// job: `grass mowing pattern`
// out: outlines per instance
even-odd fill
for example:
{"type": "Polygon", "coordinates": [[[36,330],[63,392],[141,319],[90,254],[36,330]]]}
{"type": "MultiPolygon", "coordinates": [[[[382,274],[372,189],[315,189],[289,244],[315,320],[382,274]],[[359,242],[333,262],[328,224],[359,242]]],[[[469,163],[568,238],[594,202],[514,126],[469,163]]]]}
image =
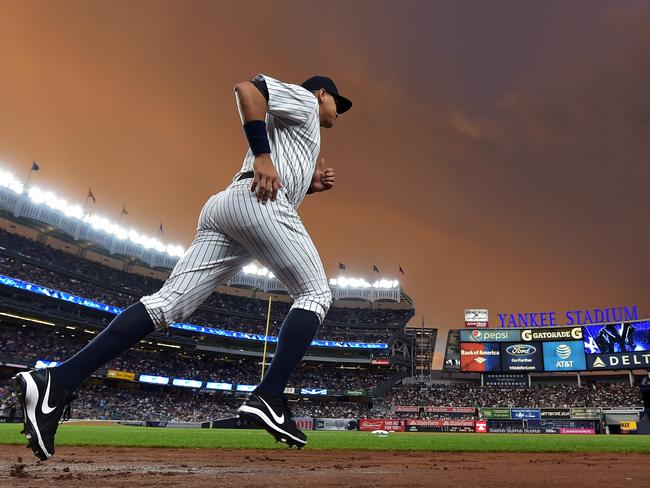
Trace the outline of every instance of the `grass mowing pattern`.
{"type": "MultiPolygon", "coordinates": [[[[309,431],[307,449],[400,450],[450,452],[650,452],[650,436],[623,435],[615,436],[591,435],[471,434],[441,433],[392,433],[384,439],[365,432],[309,431]]],[[[202,448],[269,449],[276,448],[287,449],[284,445],[276,444],[273,438],[262,430],[186,429],[96,425],[73,426],[61,425],[56,437],[58,446],[86,446],[202,448]]],[[[25,439],[20,433],[23,424],[0,424],[0,444],[25,444],[25,439]]]]}

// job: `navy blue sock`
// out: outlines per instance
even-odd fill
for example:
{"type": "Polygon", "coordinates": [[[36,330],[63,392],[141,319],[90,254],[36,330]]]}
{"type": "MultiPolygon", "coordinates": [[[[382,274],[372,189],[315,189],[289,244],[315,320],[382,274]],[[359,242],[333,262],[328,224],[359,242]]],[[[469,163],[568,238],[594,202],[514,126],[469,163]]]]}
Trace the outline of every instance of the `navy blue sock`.
{"type": "Polygon", "coordinates": [[[72,357],[52,370],[52,374],[56,382],[62,385],[69,391],[73,391],[96,370],[134,345],[149,334],[154,331],[155,327],[145,307],[140,301],[126,309],[119,315],[99,334],[88,344],[72,357]]]}
{"type": "Polygon", "coordinates": [[[272,397],[276,397],[283,393],[285,387],[291,375],[305,354],[314,338],[319,325],[319,318],[314,312],[301,309],[292,309],[286,317],[281,327],[274,357],[259,387],[263,392],[272,397]]]}

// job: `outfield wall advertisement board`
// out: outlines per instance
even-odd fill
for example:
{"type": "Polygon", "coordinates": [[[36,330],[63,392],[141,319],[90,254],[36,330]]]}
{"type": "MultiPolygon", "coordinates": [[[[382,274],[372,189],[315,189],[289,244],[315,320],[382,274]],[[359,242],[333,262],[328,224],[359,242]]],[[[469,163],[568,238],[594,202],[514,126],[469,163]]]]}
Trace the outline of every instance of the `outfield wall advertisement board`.
{"type": "Polygon", "coordinates": [[[571,409],[571,414],[570,416],[572,420],[600,420],[602,416],[602,411],[600,408],[592,407],[576,407],[571,409]]]}
{"type": "Polygon", "coordinates": [[[404,431],[405,421],[400,419],[359,419],[359,431],[373,431],[377,430],[394,431],[404,431]]]}
{"type": "Polygon", "coordinates": [[[411,432],[474,432],[475,429],[474,420],[424,420],[417,419],[415,420],[406,420],[406,431],[411,432]]]}
{"type": "Polygon", "coordinates": [[[569,408],[541,408],[541,420],[552,420],[556,419],[561,420],[567,420],[571,418],[571,412],[569,408]]]}
{"type": "Polygon", "coordinates": [[[414,406],[406,405],[397,405],[394,407],[394,411],[397,412],[418,413],[420,408],[419,406],[413,405],[414,406]]]}
{"type": "Polygon", "coordinates": [[[482,408],[481,411],[485,419],[511,419],[511,413],[509,408],[482,408]]]}
{"type": "Polygon", "coordinates": [[[511,408],[511,418],[514,420],[541,420],[540,410],[538,409],[516,408],[511,408]]]}
{"type": "Polygon", "coordinates": [[[424,406],[424,412],[429,413],[444,413],[467,414],[474,414],[477,408],[473,407],[446,407],[428,406],[424,406]]]}

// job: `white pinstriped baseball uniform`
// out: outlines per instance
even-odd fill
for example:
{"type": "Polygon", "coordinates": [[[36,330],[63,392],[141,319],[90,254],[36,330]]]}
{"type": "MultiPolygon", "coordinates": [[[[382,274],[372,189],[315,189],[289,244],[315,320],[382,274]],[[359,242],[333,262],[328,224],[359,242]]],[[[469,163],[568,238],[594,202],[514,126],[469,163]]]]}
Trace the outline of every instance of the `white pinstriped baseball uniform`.
{"type": "Polygon", "coordinates": [[[246,155],[241,170],[226,189],[210,198],[201,210],[196,237],[161,289],[156,293],[141,299],[157,328],[162,328],[187,317],[221,284],[254,259],[266,266],[286,286],[294,300],[293,307],[316,312],[321,324],[333,300],[319,255],[296,210],[310,186],[320,148],[320,130],[318,102],[313,94],[300,86],[284,83],[264,75],[257,76],[265,81],[269,92],[266,121],[272,160],[283,186],[279,191],[275,202],[268,200],[265,206],[257,200],[256,194],[250,191],[251,179],[237,180],[241,174],[252,170],[254,157],[250,148],[246,155]]]}

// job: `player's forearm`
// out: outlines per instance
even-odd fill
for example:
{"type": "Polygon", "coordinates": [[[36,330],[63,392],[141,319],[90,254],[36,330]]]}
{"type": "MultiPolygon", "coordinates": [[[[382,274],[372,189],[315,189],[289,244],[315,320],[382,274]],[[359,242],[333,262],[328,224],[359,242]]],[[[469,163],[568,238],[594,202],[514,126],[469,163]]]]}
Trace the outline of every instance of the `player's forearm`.
{"type": "Polygon", "coordinates": [[[234,88],[237,104],[242,124],[256,120],[260,120],[264,121],[266,117],[267,107],[267,103],[265,98],[255,86],[250,81],[238,83],[234,88]]]}

